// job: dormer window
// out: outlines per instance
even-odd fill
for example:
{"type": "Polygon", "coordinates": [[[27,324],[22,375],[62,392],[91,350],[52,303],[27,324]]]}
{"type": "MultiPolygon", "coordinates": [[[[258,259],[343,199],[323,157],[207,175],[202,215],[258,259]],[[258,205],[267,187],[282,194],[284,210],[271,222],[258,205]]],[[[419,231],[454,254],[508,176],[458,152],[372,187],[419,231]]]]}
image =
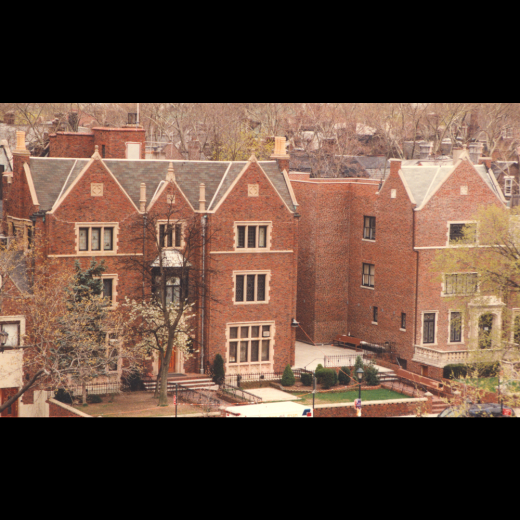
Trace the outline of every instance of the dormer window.
{"type": "Polygon", "coordinates": [[[159,224],[159,243],[161,248],[182,248],[182,224],[176,223],[168,223],[166,224],[159,224]]]}

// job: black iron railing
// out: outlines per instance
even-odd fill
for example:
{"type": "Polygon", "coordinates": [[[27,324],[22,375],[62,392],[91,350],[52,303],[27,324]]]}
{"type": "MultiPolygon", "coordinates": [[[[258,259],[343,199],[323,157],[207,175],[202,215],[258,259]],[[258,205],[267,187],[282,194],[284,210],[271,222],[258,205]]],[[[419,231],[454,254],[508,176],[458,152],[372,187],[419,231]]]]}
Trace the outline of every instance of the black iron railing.
{"type": "Polygon", "coordinates": [[[241,389],[237,387],[232,386],[225,384],[221,384],[220,389],[221,393],[238,401],[245,402],[243,403],[260,404],[263,400],[263,399],[241,389]]]}
{"type": "MultiPolygon", "coordinates": [[[[270,382],[276,382],[282,380],[284,373],[282,372],[265,373],[232,375],[225,376],[225,384],[232,386],[239,387],[243,383],[253,383],[265,381],[270,382]]],[[[295,369],[293,372],[296,379],[301,379],[302,374],[312,374],[314,372],[303,369],[295,369]]]]}
{"type": "Polygon", "coordinates": [[[177,396],[179,402],[190,404],[198,405],[202,407],[214,408],[220,408],[222,405],[221,401],[215,397],[215,392],[207,390],[196,390],[180,385],[178,385],[172,389],[168,388],[168,395],[173,396],[177,396]]]}

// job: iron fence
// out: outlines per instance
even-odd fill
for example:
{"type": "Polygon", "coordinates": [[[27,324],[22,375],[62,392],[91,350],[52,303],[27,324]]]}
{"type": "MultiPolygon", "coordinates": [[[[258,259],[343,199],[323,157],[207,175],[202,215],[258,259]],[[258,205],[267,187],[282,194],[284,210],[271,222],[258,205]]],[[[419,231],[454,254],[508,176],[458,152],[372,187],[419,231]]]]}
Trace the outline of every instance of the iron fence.
{"type": "Polygon", "coordinates": [[[225,384],[220,385],[220,391],[225,395],[231,397],[236,400],[253,404],[260,404],[263,400],[263,399],[241,389],[236,387],[225,384]]]}
{"type": "Polygon", "coordinates": [[[363,353],[356,354],[348,355],[343,355],[325,356],[325,368],[332,368],[351,367],[355,366],[358,357],[360,357],[365,361],[366,359],[363,353]]]}
{"type": "MultiPolygon", "coordinates": [[[[98,383],[94,384],[90,383],[86,385],[86,390],[87,396],[92,395],[105,396],[119,394],[127,388],[119,381],[112,381],[114,382],[98,383]]],[[[74,397],[82,397],[83,393],[83,386],[71,386],[69,387],[64,387],[65,391],[74,397]]],[[[49,393],[52,399],[54,397],[55,392],[51,391],[49,393]]]]}
{"type": "MultiPolygon", "coordinates": [[[[284,372],[274,373],[241,374],[229,375],[225,377],[225,384],[231,386],[237,387],[239,388],[242,383],[253,383],[265,381],[270,382],[276,382],[282,380],[284,372]]],[[[300,379],[303,374],[313,374],[313,372],[303,369],[295,369],[293,372],[296,379],[300,379]]]]}

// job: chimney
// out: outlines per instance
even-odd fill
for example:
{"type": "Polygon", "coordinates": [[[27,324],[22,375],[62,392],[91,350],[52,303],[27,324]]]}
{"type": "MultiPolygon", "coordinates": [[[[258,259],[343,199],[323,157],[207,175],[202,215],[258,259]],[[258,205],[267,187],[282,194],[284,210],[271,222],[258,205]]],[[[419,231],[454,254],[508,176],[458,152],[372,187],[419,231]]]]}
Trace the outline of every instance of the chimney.
{"type": "Polygon", "coordinates": [[[335,138],[324,138],[322,142],[322,149],[324,153],[332,155],[336,153],[336,146],[337,142],[335,138]]]}
{"type": "Polygon", "coordinates": [[[455,148],[453,151],[453,163],[455,164],[460,158],[460,157],[464,150],[463,148],[455,148]]]}
{"type": "Polygon", "coordinates": [[[391,174],[398,174],[402,167],[402,161],[399,159],[390,159],[391,167],[390,165],[390,170],[391,174]]]}
{"type": "Polygon", "coordinates": [[[128,126],[135,126],[138,124],[137,119],[137,113],[128,113],[128,126]]]}
{"type": "Polygon", "coordinates": [[[14,153],[20,155],[30,155],[26,148],[25,136],[26,136],[25,132],[18,131],[16,132],[17,142],[16,149],[14,153]]]}
{"type": "Polygon", "coordinates": [[[141,183],[140,188],[140,211],[144,213],[146,210],[146,204],[147,200],[146,195],[146,185],[145,183],[141,183]]]}
{"type": "Polygon", "coordinates": [[[275,137],[275,149],[271,159],[276,160],[278,163],[279,168],[282,173],[285,169],[288,173],[290,170],[290,156],[287,151],[287,142],[285,137],[275,137]]]}
{"type": "Polygon", "coordinates": [[[483,144],[481,143],[471,143],[469,148],[470,158],[471,162],[476,165],[477,163],[478,165],[483,152],[483,144]]]}
{"type": "Polygon", "coordinates": [[[173,163],[170,163],[169,166],[166,179],[166,182],[173,183],[176,181],[174,168],[173,163]]]}
{"type": "Polygon", "coordinates": [[[199,211],[201,212],[205,212],[206,210],[206,188],[204,183],[200,184],[200,188],[199,207],[199,211]]]}
{"type": "Polygon", "coordinates": [[[490,170],[492,166],[493,159],[490,157],[481,157],[479,161],[479,165],[485,165],[488,170],[490,170]]]}
{"type": "Polygon", "coordinates": [[[15,113],[13,112],[6,112],[4,116],[4,124],[9,125],[15,125],[15,113]]]}
{"type": "Polygon", "coordinates": [[[195,137],[193,137],[192,142],[191,140],[188,144],[188,152],[189,160],[192,161],[200,161],[201,159],[201,145],[199,140],[195,137]]]}
{"type": "Polygon", "coordinates": [[[424,143],[420,145],[420,159],[423,160],[427,160],[431,157],[433,147],[432,143],[424,143]]]}
{"type": "Polygon", "coordinates": [[[78,112],[72,111],[74,112],[69,113],[68,119],[69,125],[71,128],[72,132],[78,132],[79,128],[79,116],[78,112]]]}

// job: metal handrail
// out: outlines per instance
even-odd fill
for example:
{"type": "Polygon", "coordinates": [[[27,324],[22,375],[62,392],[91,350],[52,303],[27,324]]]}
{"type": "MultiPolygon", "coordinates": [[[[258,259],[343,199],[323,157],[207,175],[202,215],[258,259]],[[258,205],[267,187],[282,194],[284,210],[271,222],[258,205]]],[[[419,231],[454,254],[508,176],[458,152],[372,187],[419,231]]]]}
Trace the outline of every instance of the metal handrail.
{"type": "Polygon", "coordinates": [[[220,385],[220,390],[225,392],[228,391],[236,398],[241,398],[242,400],[256,404],[263,402],[263,399],[248,392],[239,388],[224,383],[220,385]]]}

